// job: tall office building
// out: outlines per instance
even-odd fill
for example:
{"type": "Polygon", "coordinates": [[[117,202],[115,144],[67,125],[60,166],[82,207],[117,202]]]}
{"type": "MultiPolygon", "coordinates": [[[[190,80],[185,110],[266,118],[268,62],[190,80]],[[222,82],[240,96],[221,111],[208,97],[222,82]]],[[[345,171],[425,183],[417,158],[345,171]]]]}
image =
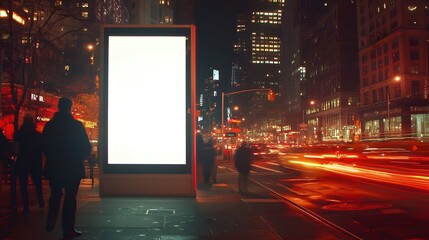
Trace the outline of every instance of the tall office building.
{"type": "Polygon", "coordinates": [[[306,67],[307,97],[308,101],[305,112],[305,118],[308,125],[308,135],[318,141],[337,140],[352,140],[358,134],[360,129],[355,126],[355,120],[359,103],[358,98],[359,80],[358,75],[358,56],[357,41],[356,12],[356,5],[353,1],[335,0],[323,2],[323,10],[316,20],[306,32],[304,43],[306,47],[305,54],[306,67]]]}
{"type": "Polygon", "coordinates": [[[323,9],[323,0],[290,0],[285,3],[283,14],[282,30],[281,63],[280,95],[279,100],[282,112],[282,132],[285,134],[292,131],[303,131],[302,135],[306,135],[305,110],[308,105],[307,92],[306,65],[305,52],[307,49],[304,43],[305,33],[317,19],[323,9]]]}
{"type": "Polygon", "coordinates": [[[220,76],[220,72],[218,69],[210,68],[210,77],[204,80],[203,89],[199,96],[198,109],[199,113],[198,122],[198,126],[201,131],[206,134],[212,133],[215,134],[215,133],[220,134],[220,128],[221,118],[219,109],[221,108],[221,99],[220,76]]]}
{"type": "MultiPolygon", "coordinates": [[[[232,72],[232,89],[236,91],[238,90],[254,88],[272,89],[277,96],[279,94],[280,56],[282,11],[285,0],[250,0],[243,4],[242,12],[237,14],[236,23],[236,36],[235,36],[232,72]]],[[[281,115],[274,111],[276,103],[267,103],[267,95],[268,91],[261,91],[250,94],[234,96],[234,101],[239,102],[245,108],[246,106],[249,114],[247,123],[253,125],[272,119],[279,119],[281,115]]]]}
{"type": "Polygon", "coordinates": [[[429,95],[428,82],[429,75],[428,71],[429,61],[429,32],[427,26],[429,26],[429,1],[408,1],[404,0],[390,1],[379,1],[357,0],[358,35],[359,39],[360,85],[360,92],[361,104],[360,113],[364,136],[369,138],[391,136],[429,137],[429,112],[428,99],[429,95]]]}

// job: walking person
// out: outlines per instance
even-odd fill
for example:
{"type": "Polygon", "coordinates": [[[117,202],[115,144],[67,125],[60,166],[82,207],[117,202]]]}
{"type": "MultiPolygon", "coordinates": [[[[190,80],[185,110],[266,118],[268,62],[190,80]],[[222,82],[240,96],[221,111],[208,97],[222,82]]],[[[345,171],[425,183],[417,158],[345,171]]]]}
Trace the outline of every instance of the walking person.
{"type": "Polygon", "coordinates": [[[46,229],[48,231],[53,231],[58,214],[64,189],[64,198],[62,210],[62,222],[63,238],[68,239],[80,236],[81,232],[77,231],[74,226],[75,222],[77,195],[81,179],[85,177],[84,159],[91,153],[91,146],[86,132],[83,125],[80,121],[75,120],[71,114],[72,104],[72,100],[65,97],[59,98],[58,107],[59,111],[55,113],[54,117],[46,124],[42,134],[42,139],[43,147],[46,157],[44,172],[45,177],[49,180],[51,191],[46,229]]]}
{"type": "Polygon", "coordinates": [[[204,182],[207,184],[209,184],[212,176],[212,170],[215,162],[216,152],[213,145],[213,141],[211,139],[206,143],[204,144],[203,151],[203,174],[204,182]]]}
{"type": "Polygon", "coordinates": [[[15,142],[18,144],[18,152],[16,162],[16,171],[19,178],[20,191],[23,204],[23,213],[28,215],[29,209],[28,180],[29,175],[31,175],[33,183],[35,187],[39,208],[44,208],[44,202],[42,188],[42,151],[41,134],[36,130],[36,126],[33,118],[31,115],[27,114],[24,118],[23,122],[19,130],[15,132],[14,137],[15,142]]]}
{"type": "Polygon", "coordinates": [[[3,176],[6,166],[7,162],[6,158],[6,154],[8,150],[8,146],[9,144],[7,139],[4,133],[2,128],[0,128],[0,194],[3,182],[7,183],[6,178],[6,176],[3,176]]]}
{"type": "Polygon", "coordinates": [[[239,148],[237,150],[235,156],[235,167],[239,174],[238,179],[238,189],[240,193],[246,193],[247,191],[247,187],[248,177],[251,167],[251,163],[253,155],[247,143],[243,141],[239,148]]]}

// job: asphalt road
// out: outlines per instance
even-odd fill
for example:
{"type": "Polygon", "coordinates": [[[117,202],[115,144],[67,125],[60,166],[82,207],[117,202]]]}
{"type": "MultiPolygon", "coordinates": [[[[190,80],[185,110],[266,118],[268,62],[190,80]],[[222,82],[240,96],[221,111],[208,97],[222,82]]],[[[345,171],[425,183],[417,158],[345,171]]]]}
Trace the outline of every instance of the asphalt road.
{"type": "MultiPolygon", "coordinates": [[[[253,162],[252,179],[257,183],[265,186],[267,190],[297,205],[332,224],[363,239],[373,240],[420,239],[429,239],[429,191],[419,186],[426,183],[427,178],[419,185],[407,184],[405,176],[426,177],[426,165],[404,165],[393,159],[384,159],[383,163],[377,163],[376,169],[373,163],[352,164],[345,167],[338,163],[334,170],[318,165],[307,165],[292,163],[282,163],[277,156],[260,158],[253,162]],[[366,170],[354,172],[355,168],[366,170]]],[[[281,229],[281,225],[284,220],[267,216],[268,220],[277,228],[281,229]]],[[[224,173],[234,172],[233,164],[222,164],[219,169],[224,173]]]]}

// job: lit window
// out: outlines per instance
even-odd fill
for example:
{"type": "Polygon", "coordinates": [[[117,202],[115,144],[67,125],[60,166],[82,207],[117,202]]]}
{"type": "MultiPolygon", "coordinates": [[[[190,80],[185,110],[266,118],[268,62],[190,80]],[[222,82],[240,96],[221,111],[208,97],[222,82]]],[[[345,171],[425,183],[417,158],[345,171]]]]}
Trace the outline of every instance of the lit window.
{"type": "Polygon", "coordinates": [[[89,14],[88,12],[82,12],[82,17],[87,18],[88,18],[89,14]]]}
{"type": "Polygon", "coordinates": [[[64,68],[65,71],[70,71],[70,66],[69,65],[65,65],[64,68]]]}
{"type": "MultiPolygon", "coordinates": [[[[21,43],[24,44],[28,42],[28,38],[27,37],[23,37],[21,40],[21,43]]],[[[31,38],[30,37],[30,39],[31,39],[31,38]]]]}
{"type": "Polygon", "coordinates": [[[88,8],[89,6],[89,4],[87,3],[82,3],[82,8],[88,8]]]}

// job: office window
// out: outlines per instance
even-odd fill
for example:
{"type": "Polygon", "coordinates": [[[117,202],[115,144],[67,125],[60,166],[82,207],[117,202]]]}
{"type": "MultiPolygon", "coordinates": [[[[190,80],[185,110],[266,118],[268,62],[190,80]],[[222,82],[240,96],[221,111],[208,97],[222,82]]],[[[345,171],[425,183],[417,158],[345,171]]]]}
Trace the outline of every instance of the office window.
{"type": "Polygon", "coordinates": [[[381,71],[383,70],[379,71],[378,81],[380,82],[383,81],[383,71],[381,71]]]}
{"type": "Polygon", "coordinates": [[[364,77],[363,80],[363,86],[368,86],[368,77],[364,77]]]}
{"type": "Polygon", "coordinates": [[[388,52],[388,45],[386,42],[383,46],[383,52],[386,53],[388,52]]]}
{"type": "Polygon", "coordinates": [[[368,105],[369,103],[369,96],[368,92],[364,92],[364,105],[368,105]]]}
{"type": "Polygon", "coordinates": [[[420,89],[420,81],[416,80],[412,80],[411,83],[411,94],[414,95],[419,95],[421,90],[420,89]]]}
{"type": "Polygon", "coordinates": [[[377,103],[378,101],[377,95],[377,91],[375,89],[373,90],[372,91],[372,103],[377,103]]]}
{"type": "Polygon", "coordinates": [[[398,50],[397,52],[394,52],[392,56],[393,62],[397,62],[401,59],[400,58],[398,50]]]}
{"type": "Polygon", "coordinates": [[[368,56],[366,54],[362,56],[362,63],[366,63],[368,59],[368,56]]]}
{"type": "Polygon", "coordinates": [[[420,68],[419,64],[412,64],[410,68],[410,72],[413,74],[419,74],[420,70],[420,68]]]}
{"type": "Polygon", "coordinates": [[[379,96],[379,100],[382,101],[384,101],[386,97],[386,95],[384,91],[384,90],[383,86],[382,88],[379,88],[378,92],[379,96]]]}
{"type": "Polygon", "coordinates": [[[415,37],[410,37],[409,41],[409,45],[412,46],[419,46],[419,39],[415,37]]]}
{"type": "Polygon", "coordinates": [[[394,73],[399,74],[401,73],[400,65],[395,65],[394,68],[394,73]]]}
{"type": "Polygon", "coordinates": [[[393,41],[392,39],[392,49],[397,49],[399,46],[399,40],[398,39],[394,39],[393,41]]]}
{"type": "Polygon", "coordinates": [[[411,50],[410,53],[410,60],[414,61],[418,61],[419,59],[419,54],[418,50],[411,50]]]}

